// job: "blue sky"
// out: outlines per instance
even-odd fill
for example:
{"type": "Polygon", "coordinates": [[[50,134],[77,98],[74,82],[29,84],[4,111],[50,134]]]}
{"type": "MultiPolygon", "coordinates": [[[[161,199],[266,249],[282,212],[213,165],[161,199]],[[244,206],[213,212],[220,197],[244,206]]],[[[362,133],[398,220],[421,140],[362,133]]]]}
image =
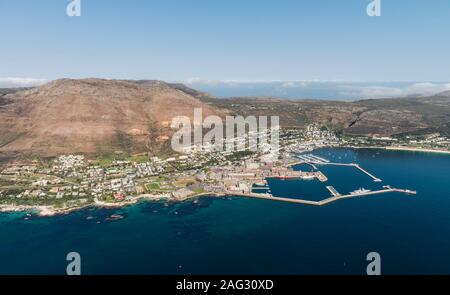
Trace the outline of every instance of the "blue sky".
{"type": "Polygon", "coordinates": [[[271,81],[400,81],[443,82],[450,81],[450,0],[382,0],[382,17],[368,17],[366,13],[367,0],[311,0],[307,1],[295,0],[147,0],[81,0],[82,17],[68,17],[65,10],[69,0],[0,0],[0,83],[18,83],[24,78],[51,80],[62,77],[94,77],[140,79],[158,79],[172,81],[271,81]]]}

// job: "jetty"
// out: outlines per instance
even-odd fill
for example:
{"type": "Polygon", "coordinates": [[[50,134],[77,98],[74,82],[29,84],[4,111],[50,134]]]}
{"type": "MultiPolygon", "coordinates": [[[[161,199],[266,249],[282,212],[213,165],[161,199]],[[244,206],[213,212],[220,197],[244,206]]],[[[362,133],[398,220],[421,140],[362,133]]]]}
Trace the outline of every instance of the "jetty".
{"type": "Polygon", "coordinates": [[[390,193],[402,193],[410,195],[416,195],[418,192],[406,189],[390,188],[385,188],[385,189],[374,191],[363,191],[359,193],[354,193],[345,195],[341,195],[336,191],[337,195],[333,195],[333,196],[320,201],[316,201],[300,199],[293,198],[279,197],[272,196],[271,194],[238,193],[232,192],[228,192],[224,194],[218,194],[218,196],[231,196],[248,198],[268,200],[283,202],[308,205],[315,206],[322,206],[327,205],[340,200],[361,197],[383,194],[390,193]]]}
{"type": "Polygon", "coordinates": [[[252,190],[270,190],[270,187],[261,187],[256,186],[252,187],[252,190]]]}
{"type": "Polygon", "coordinates": [[[353,164],[354,168],[355,167],[370,177],[375,181],[373,182],[382,182],[382,180],[376,177],[364,169],[359,165],[357,164],[353,164]]]}
{"type": "Polygon", "coordinates": [[[329,190],[332,195],[336,197],[341,196],[341,194],[332,186],[327,186],[326,188],[329,190]]]}
{"type": "Polygon", "coordinates": [[[353,163],[348,164],[344,163],[334,163],[330,162],[328,163],[321,163],[321,165],[326,165],[341,166],[354,167],[362,172],[372,178],[374,182],[381,182],[383,181],[379,178],[375,176],[360,166],[359,164],[353,163]]]}
{"type": "Polygon", "coordinates": [[[305,154],[307,155],[300,155],[297,157],[301,160],[294,163],[292,163],[288,166],[293,166],[301,164],[305,164],[309,165],[315,169],[318,170],[316,166],[317,165],[324,165],[341,166],[354,167],[362,172],[372,178],[374,182],[382,182],[382,180],[366,170],[356,163],[340,163],[332,162],[324,158],[310,154],[305,154]]]}

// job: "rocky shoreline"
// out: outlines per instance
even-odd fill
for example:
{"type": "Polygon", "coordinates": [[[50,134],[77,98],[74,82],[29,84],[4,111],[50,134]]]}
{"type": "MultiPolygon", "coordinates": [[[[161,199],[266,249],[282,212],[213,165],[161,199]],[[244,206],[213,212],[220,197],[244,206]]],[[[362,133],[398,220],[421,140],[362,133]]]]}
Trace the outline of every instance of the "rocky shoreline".
{"type": "Polygon", "coordinates": [[[108,208],[112,209],[116,208],[120,208],[128,206],[134,205],[141,201],[159,201],[164,200],[168,202],[180,202],[197,197],[209,195],[213,196],[215,194],[204,194],[200,195],[195,195],[187,197],[182,199],[178,198],[168,198],[164,196],[160,195],[144,195],[137,197],[131,201],[127,201],[119,203],[112,203],[104,202],[96,200],[92,203],[77,207],[63,208],[56,208],[52,206],[44,206],[36,205],[38,206],[18,205],[0,205],[0,212],[3,213],[26,212],[31,212],[35,214],[40,217],[49,217],[66,214],[91,207],[108,208]]]}
{"type": "MultiPolygon", "coordinates": [[[[41,217],[48,217],[65,214],[91,207],[110,208],[120,208],[136,204],[141,201],[161,201],[163,200],[167,202],[182,202],[186,200],[206,196],[224,197],[230,194],[224,193],[219,193],[205,192],[207,193],[196,194],[180,198],[178,198],[166,195],[154,195],[144,194],[136,197],[131,200],[118,203],[114,203],[104,202],[94,198],[94,202],[76,207],[64,208],[56,208],[53,206],[35,205],[37,206],[25,205],[15,205],[11,204],[3,205],[0,204],[0,213],[25,212],[33,213],[41,217]]],[[[450,151],[446,150],[440,150],[406,147],[401,146],[397,147],[369,146],[338,146],[342,148],[365,149],[376,149],[396,151],[405,151],[422,152],[435,153],[450,154],[450,151]]]]}

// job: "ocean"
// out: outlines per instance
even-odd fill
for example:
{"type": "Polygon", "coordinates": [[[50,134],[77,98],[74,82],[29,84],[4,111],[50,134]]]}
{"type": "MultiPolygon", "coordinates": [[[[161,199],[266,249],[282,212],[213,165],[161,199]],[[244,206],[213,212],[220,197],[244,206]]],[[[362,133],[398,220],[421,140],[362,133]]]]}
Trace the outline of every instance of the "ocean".
{"type": "MultiPolygon", "coordinates": [[[[347,163],[356,162],[381,179],[383,183],[375,183],[366,175],[351,167],[321,167],[329,182],[269,180],[271,191],[277,196],[318,200],[328,197],[327,185],[332,185],[341,193],[347,193],[360,188],[377,189],[384,185],[417,190],[417,196],[393,193],[343,200],[322,207],[318,207],[254,199],[206,197],[175,204],[166,204],[162,202],[144,202],[126,208],[114,209],[89,208],[65,215],[45,218],[35,216],[27,217],[25,213],[0,213],[0,274],[65,274],[67,265],[66,256],[69,252],[78,252],[81,256],[81,274],[340,274],[365,274],[368,263],[365,258],[370,251],[381,255],[381,270],[383,274],[450,274],[450,155],[369,149],[321,149],[313,153],[333,161],[347,163]],[[112,214],[124,215],[122,220],[108,220],[112,214]]],[[[299,166],[295,168],[306,170],[311,168],[299,166]]]]}

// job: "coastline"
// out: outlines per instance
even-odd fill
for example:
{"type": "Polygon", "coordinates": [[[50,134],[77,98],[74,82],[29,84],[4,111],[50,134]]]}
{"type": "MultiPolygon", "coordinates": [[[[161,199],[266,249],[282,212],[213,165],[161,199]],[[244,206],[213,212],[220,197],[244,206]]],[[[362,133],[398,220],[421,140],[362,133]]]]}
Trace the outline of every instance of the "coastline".
{"type": "Polygon", "coordinates": [[[437,153],[446,154],[450,154],[450,151],[448,150],[431,149],[419,148],[408,147],[404,147],[398,146],[400,147],[385,147],[386,150],[401,151],[423,152],[430,153],[437,153]]]}
{"type": "Polygon", "coordinates": [[[38,205],[34,206],[26,205],[0,205],[0,213],[10,213],[25,212],[34,213],[40,217],[49,217],[61,215],[88,208],[93,207],[115,209],[121,208],[134,205],[142,201],[160,201],[164,200],[168,202],[181,202],[203,196],[220,196],[220,194],[212,193],[203,193],[185,197],[187,198],[168,198],[163,195],[151,195],[145,194],[138,196],[132,200],[119,203],[112,203],[104,202],[94,199],[94,203],[90,203],[85,205],[76,207],[64,208],[59,209],[52,206],[44,206],[38,205]]]}
{"type": "MultiPolygon", "coordinates": [[[[163,200],[167,202],[182,202],[187,200],[205,196],[214,197],[219,197],[232,196],[234,195],[225,192],[221,193],[213,192],[206,192],[183,197],[185,198],[177,198],[166,195],[157,195],[143,194],[136,197],[131,200],[118,203],[111,203],[100,201],[95,197],[93,203],[67,208],[56,208],[53,206],[38,205],[34,206],[30,205],[15,205],[11,204],[5,205],[0,204],[0,213],[28,212],[33,213],[40,217],[49,217],[66,214],[91,207],[108,208],[112,209],[135,205],[141,201],[161,201],[163,200]]],[[[329,146],[332,148],[366,149],[375,149],[395,151],[404,151],[428,153],[450,154],[450,151],[446,150],[427,149],[402,146],[395,147],[391,146],[387,147],[377,146],[329,146]]],[[[312,149],[316,150],[324,147],[312,149]]]]}
{"type": "Polygon", "coordinates": [[[395,151],[405,151],[416,152],[429,153],[450,154],[450,150],[431,149],[419,148],[410,147],[404,146],[385,146],[387,147],[379,146],[340,146],[341,148],[360,149],[377,149],[395,151]]]}

